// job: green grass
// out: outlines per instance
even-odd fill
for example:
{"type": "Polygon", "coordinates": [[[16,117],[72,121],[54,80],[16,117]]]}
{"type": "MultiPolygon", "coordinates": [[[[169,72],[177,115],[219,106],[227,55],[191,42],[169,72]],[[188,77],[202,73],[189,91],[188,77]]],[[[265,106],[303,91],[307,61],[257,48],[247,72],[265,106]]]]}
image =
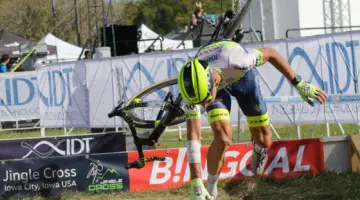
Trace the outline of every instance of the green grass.
{"type": "MultiPolygon", "coordinates": [[[[278,180],[268,178],[256,179],[251,179],[233,182],[221,182],[219,185],[219,196],[216,200],[303,200],[343,200],[341,199],[353,200],[360,199],[360,174],[344,173],[340,174],[326,173],[318,176],[307,176],[278,180]]],[[[133,200],[137,199],[146,200],[178,200],[189,199],[190,189],[189,184],[179,189],[172,189],[168,191],[154,192],[131,193],[125,192],[121,193],[93,194],[89,194],[71,193],[63,195],[61,198],[56,198],[56,200],[113,200],[133,200]]],[[[44,200],[50,198],[35,197],[31,200],[44,200]]]]}
{"type": "MultiPolygon", "coordinates": [[[[27,130],[7,131],[0,131],[0,140],[20,139],[25,138],[30,138],[41,137],[41,134],[39,129],[35,129],[33,130],[27,130]]],[[[46,137],[55,136],[63,136],[66,134],[65,133],[64,129],[45,129],[45,135],[46,137]]],[[[84,134],[88,133],[88,129],[84,129],[80,128],[82,129],[75,129],[71,131],[69,135],[73,135],[84,134]]],[[[68,132],[71,129],[67,129],[68,132]]]]}

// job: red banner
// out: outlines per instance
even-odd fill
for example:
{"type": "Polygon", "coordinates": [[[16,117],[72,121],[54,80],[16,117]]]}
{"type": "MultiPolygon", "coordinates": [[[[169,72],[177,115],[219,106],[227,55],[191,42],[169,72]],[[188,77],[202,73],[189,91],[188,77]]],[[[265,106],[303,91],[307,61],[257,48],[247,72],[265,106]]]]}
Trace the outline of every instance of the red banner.
{"type": "MultiPolygon", "coordinates": [[[[307,139],[303,140],[281,141],[274,142],[268,152],[267,163],[265,169],[265,175],[277,178],[282,178],[292,176],[298,176],[307,173],[314,174],[323,172],[325,168],[324,163],[323,143],[317,139],[307,139]]],[[[166,161],[156,161],[151,163],[147,163],[143,169],[129,169],[130,187],[130,191],[168,190],[168,188],[174,188],[179,187],[190,181],[190,172],[187,157],[186,148],[178,149],[154,150],[145,151],[145,156],[166,156],[166,161]]],[[[250,160],[252,153],[252,143],[248,144],[235,144],[230,146],[227,150],[225,155],[226,159],[225,163],[222,168],[220,176],[221,179],[237,179],[254,176],[250,169],[250,160]]],[[[206,163],[208,147],[202,147],[202,166],[203,171],[202,176],[203,180],[207,180],[207,170],[206,163]]],[[[128,152],[128,162],[138,159],[137,152],[128,152]]]]}

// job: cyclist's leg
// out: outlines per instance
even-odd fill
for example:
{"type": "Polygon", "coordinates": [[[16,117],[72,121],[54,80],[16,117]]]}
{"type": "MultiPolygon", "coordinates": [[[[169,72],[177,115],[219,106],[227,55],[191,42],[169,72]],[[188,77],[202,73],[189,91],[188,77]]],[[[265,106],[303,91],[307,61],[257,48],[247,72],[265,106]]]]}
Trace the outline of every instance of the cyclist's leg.
{"type": "Polygon", "coordinates": [[[265,103],[262,97],[260,87],[256,80],[257,72],[254,70],[250,70],[239,82],[232,86],[232,93],[237,99],[238,103],[246,117],[251,134],[252,139],[254,144],[254,150],[251,163],[252,171],[257,174],[262,173],[264,167],[266,163],[262,162],[265,158],[267,153],[266,150],[271,144],[272,140],[272,132],[269,126],[269,122],[266,104],[265,103]]]}
{"type": "Polygon", "coordinates": [[[218,176],[224,163],[224,157],[226,148],[231,144],[232,136],[232,130],[230,118],[231,100],[230,94],[225,91],[226,90],[221,90],[217,95],[216,100],[208,105],[207,110],[208,115],[208,119],[214,134],[214,139],[209,148],[207,157],[208,177],[208,185],[207,189],[210,194],[215,197],[217,196],[217,188],[218,176]]]}

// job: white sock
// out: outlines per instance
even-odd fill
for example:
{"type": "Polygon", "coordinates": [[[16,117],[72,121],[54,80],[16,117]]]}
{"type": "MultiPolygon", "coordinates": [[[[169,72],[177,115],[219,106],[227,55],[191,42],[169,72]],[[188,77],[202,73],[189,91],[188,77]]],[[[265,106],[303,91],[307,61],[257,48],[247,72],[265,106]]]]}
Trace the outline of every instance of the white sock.
{"type": "Polygon", "coordinates": [[[211,195],[215,198],[217,197],[218,193],[217,189],[218,179],[218,175],[214,175],[208,174],[208,182],[207,189],[210,195],[211,195]]]}

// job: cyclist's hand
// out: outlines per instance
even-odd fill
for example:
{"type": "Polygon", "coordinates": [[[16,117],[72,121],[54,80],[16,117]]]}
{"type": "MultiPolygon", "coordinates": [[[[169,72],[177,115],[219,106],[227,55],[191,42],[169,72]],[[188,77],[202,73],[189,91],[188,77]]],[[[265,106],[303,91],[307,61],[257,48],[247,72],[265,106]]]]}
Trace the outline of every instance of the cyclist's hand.
{"type": "Polygon", "coordinates": [[[307,102],[312,106],[314,105],[314,103],[311,99],[311,98],[315,98],[316,99],[322,104],[323,104],[326,102],[327,96],[326,98],[326,93],[320,89],[310,83],[304,81],[300,81],[296,86],[296,88],[300,95],[303,100],[307,102]]]}

